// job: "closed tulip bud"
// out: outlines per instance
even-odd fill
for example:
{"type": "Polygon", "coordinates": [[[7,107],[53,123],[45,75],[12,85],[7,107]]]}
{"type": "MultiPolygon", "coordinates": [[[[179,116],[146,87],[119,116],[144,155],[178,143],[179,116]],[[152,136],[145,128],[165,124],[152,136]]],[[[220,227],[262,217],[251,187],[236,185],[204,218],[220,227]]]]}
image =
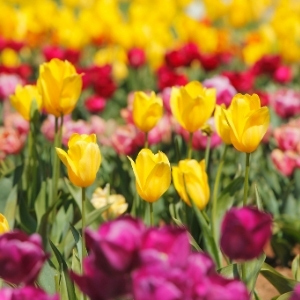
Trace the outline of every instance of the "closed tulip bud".
{"type": "Polygon", "coordinates": [[[210,193],[207,174],[205,170],[205,161],[203,160],[199,162],[193,159],[187,159],[179,161],[178,167],[172,167],[172,175],[175,188],[180,196],[187,204],[191,206],[190,199],[194,202],[199,209],[203,209],[209,201],[210,193]]]}
{"type": "Polygon", "coordinates": [[[2,234],[9,231],[9,225],[7,220],[4,215],[3,216],[0,212],[0,234],[2,234]]]}
{"type": "Polygon", "coordinates": [[[101,163],[101,155],[99,147],[96,141],[96,135],[94,134],[88,135],[84,134],[80,135],[78,133],[74,133],[70,138],[68,142],[68,152],[66,152],[60,148],[56,148],[56,152],[59,157],[63,163],[67,168],[70,181],[75,185],[81,187],[86,187],[91,185],[94,181],[99,168],[101,163]]]}
{"type": "Polygon", "coordinates": [[[227,144],[231,144],[230,133],[230,128],[226,120],[225,114],[222,111],[221,107],[224,109],[224,108],[223,104],[222,106],[217,105],[215,109],[215,113],[214,114],[216,130],[218,134],[221,138],[224,143],[227,144]]]}
{"type": "Polygon", "coordinates": [[[136,185],[137,191],[141,198],[146,201],[151,203],[157,201],[166,191],[169,188],[171,180],[171,170],[169,161],[167,157],[164,153],[159,151],[157,154],[153,154],[149,149],[143,148],[139,153],[137,157],[135,162],[129,157],[130,162],[133,169],[136,180],[136,185]]]}
{"type": "Polygon", "coordinates": [[[55,58],[49,62],[45,63],[40,66],[40,72],[37,84],[40,93],[41,93],[43,101],[43,105],[45,109],[49,114],[53,114],[57,117],[71,113],[76,105],[81,92],[82,86],[82,76],[76,72],[75,68],[70,62],[66,61],[62,61],[55,58]]]}
{"type": "Polygon", "coordinates": [[[221,228],[221,238],[220,243],[222,251],[231,259],[242,260],[250,260],[259,256],[263,251],[263,249],[272,234],[271,226],[272,224],[272,219],[270,215],[260,211],[254,207],[244,207],[242,208],[233,208],[227,212],[223,220],[221,228]]]}
{"type": "Polygon", "coordinates": [[[153,128],[154,128],[163,115],[163,104],[162,99],[156,96],[154,92],[149,95],[143,92],[134,92],[133,109],[133,119],[135,124],[141,131],[145,132],[149,132],[153,128]]]}
{"type": "Polygon", "coordinates": [[[231,104],[228,110],[222,109],[225,115],[227,121],[230,128],[230,136],[231,142],[236,149],[241,152],[250,153],[256,150],[268,129],[270,121],[270,116],[268,107],[261,107],[260,99],[257,94],[247,95],[237,94],[233,99],[231,104]]]}
{"type": "Polygon", "coordinates": [[[31,105],[34,100],[36,101],[37,107],[39,109],[41,108],[42,104],[42,98],[36,86],[32,85],[28,85],[22,86],[18,85],[15,90],[15,94],[11,95],[10,98],[11,103],[16,110],[20,113],[25,120],[29,121],[30,119],[30,115],[31,105]]]}
{"type": "Polygon", "coordinates": [[[194,132],[202,127],[207,121],[210,117],[215,107],[216,101],[216,90],[212,88],[206,88],[202,86],[200,82],[192,81],[183,87],[179,88],[172,87],[170,104],[173,115],[183,128],[190,132],[194,132]]]}

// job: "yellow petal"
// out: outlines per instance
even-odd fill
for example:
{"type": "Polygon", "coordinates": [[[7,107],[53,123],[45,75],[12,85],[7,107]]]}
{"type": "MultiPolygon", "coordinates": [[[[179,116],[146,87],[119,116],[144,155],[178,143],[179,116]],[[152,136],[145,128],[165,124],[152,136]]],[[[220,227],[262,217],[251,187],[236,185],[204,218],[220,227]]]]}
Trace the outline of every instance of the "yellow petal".
{"type": "Polygon", "coordinates": [[[141,188],[141,184],[138,172],[137,171],[135,162],[128,156],[127,156],[130,161],[135,177],[136,181],[136,185],[137,189],[140,189],[141,191],[142,186],[141,188]]]}
{"type": "Polygon", "coordinates": [[[183,178],[183,174],[180,169],[179,167],[175,166],[173,167],[172,168],[172,177],[174,186],[181,199],[185,201],[188,205],[192,205],[191,204],[188,199],[188,195],[187,197],[184,181],[183,178]]]}
{"type": "Polygon", "coordinates": [[[141,189],[144,189],[148,176],[151,172],[155,166],[156,162],[155,157],[151,150],[149,149],[143,148],[139,153],[136,159],[136,169],[140,182],[141,189]]]}

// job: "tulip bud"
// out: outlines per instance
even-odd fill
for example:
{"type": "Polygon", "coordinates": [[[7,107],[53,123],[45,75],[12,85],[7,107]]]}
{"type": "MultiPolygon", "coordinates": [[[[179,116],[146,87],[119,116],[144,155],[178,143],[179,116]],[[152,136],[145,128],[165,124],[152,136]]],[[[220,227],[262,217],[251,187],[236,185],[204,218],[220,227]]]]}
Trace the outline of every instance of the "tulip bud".
{"type": "Polygon", "coordinates": [[[71,182],[75,185],[81,187],[86,187],[91,185],[94,181],[99,168],[101,163],[101,155],[99,147],[96,142],[96,135],[94,134],[88,135],[84,134],[80,135],[78,133],[74,133],[70,138],[68,144],[68,152],[56,147],[56,152],[59,157],[68,170],[68,175],[71,182]]]}
{"type": "Polygon", "coordinates": [[[139,153],[137,157],[135,162],[129,157],[131,164],[136,180],[136,185],[137,191],[141,198],[146,201],[151,203],[157,201],[162,195],[169,188],[171,181],[171,170],[169,161],[167,157],[164,153],[159,151],[157,154],[153,154],[149,149],[143,148],[139,153]]]}
{"type": "Polygon", "coordinates": [[[180,160],[178,167],[173,167],[172,172],[173,180],[175,188],[180,196],[187,204],[191,206],[190,199],[194,202],[199,209],[203,209],[209,201],[210,191],[209,187],[208,182],[207,174],[205,170],[205,164],[204,160],[198,162],[193,159],[180,160]]]}
{"type": "Polygon", "coordinates": [[[134,92],[133,109],[133,119],[135,124],[140,130],[144,132],[148,132],[156,126],[157,122],[161,119],[163,112],[163,108],[162,99],[156,96],[154,92],[151,92],[150,96],[143,92],[134,92]]]}
{"type": "Polygon", "coordinates": [[[26,85],[22,87],[22,86],[18,85],[15,90],[15,94],[10,96],[10,99],[11,103],[16,110],[21,114],[24,119],[28,121],[30,120],[30,116],[31,106],[33,101],[36,101],[37,109],[41,109],[42,103],[42,98],[36,86],[32,85],[26,85]]]}
{"type": "Polygon", "coordinates": [[[7,220],[4,215],[3,216],[0,212],[0,235],[4,233],[9,231],[9,225],[7,220]]]}
{"type": "Polygon", "coordinates": [[[228,124],[230,128],[230,138],[231,142],[236,149],[241,152],[250,153],[256,150],[268,129],[270,121],[270,116],[268,107],[261,107],[260,99],[257,94],[247,95],[237,94],[233,99],[231,104],[228,110],[222,109],[222,110],[225,115],[228,124]]]}
{"type": "Polygon", "coordinates": [[[270,215],[260,211],[256,208],[252,207],[245,207],[241,208],[233,208],[227,212],[223,220],[221,228],[221,238],[220,242],[222,251],[231,259],[242,260],[250,260],[259,256],[263,251],[263,249],[272,234],[271,226],[272,224],[272,219],[270,215]]]}
{"type": "Polygon", "coordinates": [[[210,117],[215,107],[216,99],[216,93],[215,89],[207,89],[202,86],[200,82],[192,81],[183,87],[179,88],[172,87],[170,104],[173,115],[183,128],[190,132],[194,132],[202,127],[207,121],[210,117]]]}
{"type": "Polygon", "coordinates": [[[81,75],[77,74],[75,67],[71,63],[67,61],[62,61],[55,58],[49,62],[45,63],[40,66],[40,72],[39,77],[37,83],[38,89],[42,96],[43,101],[43,105],[46,111],[51,114],[55,115],[57,117],[71,113],[76,105],[81,92],[82,86],[82,80],[81,75]]]}

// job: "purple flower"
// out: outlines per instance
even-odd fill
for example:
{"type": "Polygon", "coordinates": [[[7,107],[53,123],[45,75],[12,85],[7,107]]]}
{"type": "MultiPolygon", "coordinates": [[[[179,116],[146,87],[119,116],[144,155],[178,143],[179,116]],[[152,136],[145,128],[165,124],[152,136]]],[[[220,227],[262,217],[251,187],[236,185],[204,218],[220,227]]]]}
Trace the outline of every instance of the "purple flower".
{"type": "Polygon", "coordinates": [[[50,295],[46,294],[43,290],[33,287],[27,286],[24,287],[19,289],[14,289],[4,288],[0,290],[0,299],[3,300],[54,300],[59,300],[59,299],[58,295],[50,295]]]}
{"type": "Polygon", "coordinates": [[[186,229],[176,227],[166,226],[162,228],[151,228],[147,230],[143,236],[141,248],[142,264],[154,262],[158,259],[159,261],[163,257],[169,260],[170,264],[173,266],[182,266],[186,264],[188,257],[190,253],[190,246],[188,234],[186,229]]]}
{"type": "Polygon", "coordinates": [[[104,300],[113,299],[117,297],[125,296],[131,293],[131,282],[130,273],[123,273],[111,275],[106,273],[101,269],[98,268],[95,262],[95,257],[93,253],[92,255],[84,259],[84,271],[83,275],[79,275],[71,271],[71,277],[79,287],[82,292],[90,297],[91,300],[104,300]]]}
{"type": "Polygon", "coordinates": [[[215,88],[217,92],[217,104],[220,105],[224,103],[227,107],[229,106],[233,97],[237,92],[236,90],[230,82],[228,78],[224,76],[219,75],[203,81],[203,85],[208,88],[215,88]]]}
{"type": "Polygon", "coordinates": [[[140,220],[132,218],[131,216],[123,216],[113,221],[107,222],[102,225],[97,232],[87,229],[86,230],[86,244],[88,249],[95,254],[95,262],[100,269],[101,270],[107,273],[117,273],[130,271],[139,261],[139,249],[142,235],[144,231],[144,225],[140,220]]]}
{"type": "Polygon", "coordinates": [[[15,284],[32,284],[37,277],[44,263],[49,256],[43,252],[41,238],[38,234],[35,234],[28,236],[24,233],[20,231],[12,231],[4,234],[0,236],[0,277],[6,281],[15,284]]]}
{"type": "Polygon", "coordinates": [[[300,284],[297,284],[295,287],[291,297],[289,300],[299,300],[300,298],[300,284]]]}
{"type": "Polygon", "coordinates": [[[252,207],[244,207],[242,208],[231,208],[226,214],[223,220],[221,230],[221,240],[220,242],[222,251],[231,259],[244,260],[250,260],[259,256],[263,252],[263,248],[271,236],[272,232],[271,227],[272,223],[272,219],[270,215],[260,211],[256,208],[252,207]]]}

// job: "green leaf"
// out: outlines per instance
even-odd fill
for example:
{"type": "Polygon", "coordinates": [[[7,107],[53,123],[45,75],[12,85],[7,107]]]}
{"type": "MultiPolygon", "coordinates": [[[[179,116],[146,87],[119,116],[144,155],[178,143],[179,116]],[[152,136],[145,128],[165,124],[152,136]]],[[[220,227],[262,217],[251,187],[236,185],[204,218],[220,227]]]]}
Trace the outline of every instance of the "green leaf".
{"type": "Polygon", "coordinates": [[[74,199],[80,210],[81,213],[82,211],[82,192],[81,188],[77,187],[70,183],[70,182],[67,178],[63,178],[66,180],[64,180],[69,191],[72,196],[73,200],[74,199]]]}
{"type": "Polygon", "coordinates": [[[11,229],[14,228],[15,221],[16,217],[17,201],[17,185],[15,185],[12,189],[8,196],[4,212],[5,217],[6,217],[8,222],[11,229]]]}
{"type": "Polygon", "coordinates": [[[282,275],[269,265],[265,263],[264,263],[261,268],[260,272],[281,294],[289,292],[293,290],[295,286],[298,282],[292,279],[287,278],[282,275]]]}
{"type": "Polygon", "coordinates": [[[67,263],[66,262],[61,254],[54,244],[53,244],[51,240],[49,240],[50,245],[57,260],[60,267],[60,271],[62,274],[60,285],[65,285],[66,287],[68,298],[65,299],[72,300],[76,300],[76,297],[74,284],[71,280],[69,276],[67,263]]]}
{"type": "MultiPolygon", "coordinates": [[[[79,257],[81,258],[82,256],[82,241],[79,231],[77,230],[76,229],[72,224],[70,224],[70,228],[73,236],[74,238],[75,243],[79,257]]],[[[80,262],[81,264],[81,259],[80,262]]],[[[74,253],[74,250],[73,251],[74,253]]]]}
{"type": "Polygon", "coordinates": [[[0,212],[3,212],[5,208],[7,201],[9,195],[12,189],[13,184],[12,183],[12,179],[10,178],[3,177],[0,181],[0,192],[1,190],[0,197],[0,212]]]}
{"type": "Polygon", "coordinates": [[[238,265],[235,263],[234,263],[219,269],[218,271],[219,273],[227,278],[240,278],[239,272],[238,269],[238,265]]]}
{"type": "Polygon", "coordinates": [[[56,292],[55,283],[54,277],[58,275],[57,271],[50,266],[48,261],[47,260],[44,264],[42,269],[40,273],[37,281],[38,285],[48,293],[52,294],[56,292]]]}
{"type": "Polygon", "coordinates": [[[276,298],[273,299],[275,300],[289,300],[291,298],[292,294],[292,292],[288,292],[286,293],[285,293],[276,298]]]}
{"type": "Polygon", "coordinates": [[[28,210],[28,206],[25,202],[25,199],[20,199],[19,204],[19,213],[21,225],[22,229],[29,233],[34,233],[36,230],[37,226],[37,222],[29,212],[28,210]]]}
{"type": "Polygon", "coordinates": [[[263,209],[263,207],[261,199],[259,194],[257,185],[255,183],[255,188],[256,204],[258,209],[262,211],[263,209]]]}
{"type": "Polygon", "coordinates": [[[293,259],[292,264],[292,272],[295,280],[300,281],[300,258],[299,254],[293,259]]]}
{"type": "Polygon", "coordinates": [[[39,226],[42,219],[42,217],[45,213],[47,209],[46,210],[47,205],[46,201],[47,199],[46,186],[47,185],[46,181],[43,181],[41,185],[41,188],[35,202],[34,203],[35,211],[37,219],[37,226],[39,226]]]}

